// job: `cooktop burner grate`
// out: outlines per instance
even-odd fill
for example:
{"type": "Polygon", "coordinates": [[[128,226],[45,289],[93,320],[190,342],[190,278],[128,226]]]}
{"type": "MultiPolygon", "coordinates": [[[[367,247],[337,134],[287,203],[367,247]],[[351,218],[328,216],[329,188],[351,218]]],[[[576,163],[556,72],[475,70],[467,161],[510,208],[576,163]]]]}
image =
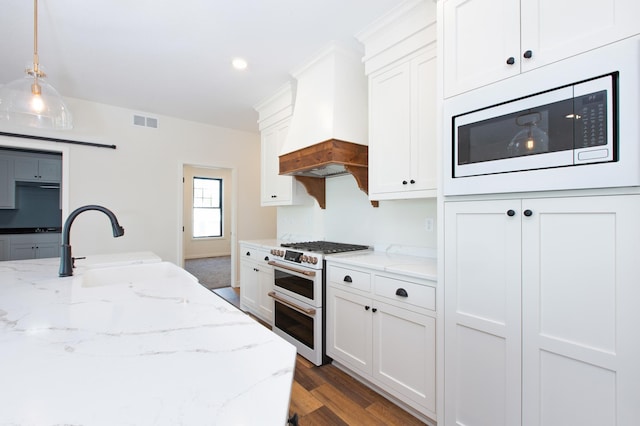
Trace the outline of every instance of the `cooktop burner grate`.
{"type": "Polygon", "coordinates": [[[323,241],[311,241],[307,242],[287,243],[281,243],[281,247],[289,248],[311,252],[316,252],[326,254],[340,253],[345,252],[363,250],[368,250],[369,246],[323,241]]]}

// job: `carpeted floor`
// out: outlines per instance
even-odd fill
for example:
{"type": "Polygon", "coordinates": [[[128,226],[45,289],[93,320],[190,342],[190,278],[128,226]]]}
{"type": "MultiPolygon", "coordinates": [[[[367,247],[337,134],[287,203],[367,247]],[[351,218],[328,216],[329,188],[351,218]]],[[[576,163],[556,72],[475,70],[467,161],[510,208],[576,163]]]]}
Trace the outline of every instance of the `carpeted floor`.
{"type": "Polygon", "coordinates": [[[231,260],[230,256],[221,256],[219,257],[214,257],[198,259],[190,259],[185,261],[185,269],[197,278],[202,285],[211,290],[224,287],[231,286],[231,260]]]}

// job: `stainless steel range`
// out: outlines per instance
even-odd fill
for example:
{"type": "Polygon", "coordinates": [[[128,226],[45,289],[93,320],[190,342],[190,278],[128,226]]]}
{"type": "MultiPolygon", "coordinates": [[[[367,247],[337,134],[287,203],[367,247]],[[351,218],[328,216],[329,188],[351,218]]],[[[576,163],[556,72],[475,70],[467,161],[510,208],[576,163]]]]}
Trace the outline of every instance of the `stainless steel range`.
{"type": "Polygon", "coordinates": [[[269,250],[274,259],[268,262],[274,269],[274,290],[268,294],[274,299],[273,331],[297,347],[298,353],[317,365],[328,362],[325,352],[325,317],[322,312],[326,302],[325,255],[371,249],[367,246],[321,241],[312,241],[296,243],[284,243],[269,250]]]}

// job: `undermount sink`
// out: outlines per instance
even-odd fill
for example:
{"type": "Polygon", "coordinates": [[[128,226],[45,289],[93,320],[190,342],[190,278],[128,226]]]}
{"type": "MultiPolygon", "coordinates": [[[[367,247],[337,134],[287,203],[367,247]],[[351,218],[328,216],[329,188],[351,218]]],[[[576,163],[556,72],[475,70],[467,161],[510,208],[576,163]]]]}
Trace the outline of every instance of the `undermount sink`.
{"type": "Polygon", "coordinates": [[[197,278],[192,275],[183,269],[170,262],[158,262],[154,263],[145,263],[120,266],[87,269],[83,274],[76,277],[82,287],[95,287],[119,284],[127,284],[137,282],[143,282],[172,279],[173,280],[189,280],[198,282],[197,278]]]}

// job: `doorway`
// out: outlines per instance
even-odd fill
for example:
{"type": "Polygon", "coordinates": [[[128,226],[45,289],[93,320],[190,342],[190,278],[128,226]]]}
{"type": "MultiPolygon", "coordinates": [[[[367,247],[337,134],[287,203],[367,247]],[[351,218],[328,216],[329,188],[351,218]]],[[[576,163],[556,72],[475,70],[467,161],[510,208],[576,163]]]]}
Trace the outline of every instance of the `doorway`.
{"type": "Polygon", "coordinates": [[[198,278],[201,284],[212,291],[217,289],[229,287],[236,287],[235,248],[235,230],[236,182],[234,169],[210,166],[184,164],[182,172],[183,184],[182,216],[183,220],[182,245],[182,256],[184,268],[198,278]],[[212,210],[220,209],[217,217],[215,210],[206,220],[220,221],[221,235],[203,235],[198,226],[197,214],[201,214],[202,205],[212,207],[212,210]],[[197,183],[207,180],[220,182],[221,192],[218,203],[215,199],[217,194],[203,194],[197,183]],[[194,212],[197,217],[194,221],[194,212]],[[196,186],[194,193],[194,182],[196,186]]]}

